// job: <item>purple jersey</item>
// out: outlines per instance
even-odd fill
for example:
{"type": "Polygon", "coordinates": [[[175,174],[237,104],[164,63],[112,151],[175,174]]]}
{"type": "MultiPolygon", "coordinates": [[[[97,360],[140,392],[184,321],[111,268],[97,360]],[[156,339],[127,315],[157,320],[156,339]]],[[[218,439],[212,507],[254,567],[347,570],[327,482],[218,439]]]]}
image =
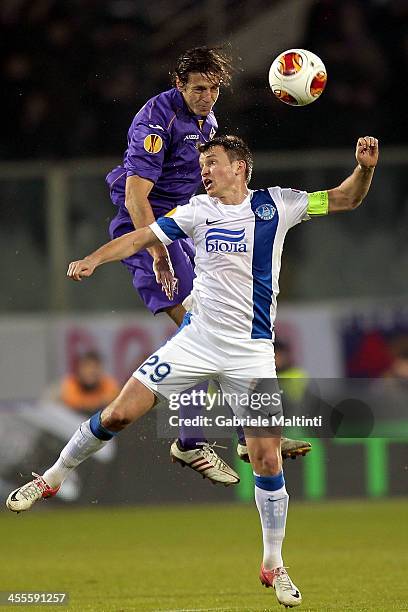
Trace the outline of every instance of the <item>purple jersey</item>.
{"type": "Polygon", "coordinates": [[[127,176],[137,175],[152,181],[154,185],[149,195],[149,200],[156,218],[160,217],[178,205],[185,205],[201,184],[201,176],[198,161],[197,144],[207,141],[213,137],[217,128],[217,122],[212,112],[206,117],[194,115],[188,108],[181,93],[175,87],[150,99],[135,116],[128,132],[128,147],[125,153],[123,165],[117,167],[109,173],[106,180],[110,188],[112,201],[121,208],[119,215],[123,223],[123,216],[129,216],[125,206],[125,185],[127,176]]]}
{"type": "MultiPolygon", "coordinates": [[[[185,205],[196,191],[201,183],[201,175],[198,160],[197,143],[207,141],[213,137],[218,127],[213,112],[206,117],[194,115],[188,108],[181,93],[174,88],[150,99],[135,116],[128,133],[128,147],[125,153],[123,164],[112,170],[107,176],[112,202],[119,207],[117,214],[111,221],[109,229],[112,239],[129,232],[135,229],[125,205],[125,186],[127,176],[137,175],[152,181],[154,185],[149,195],[149,200],[156,218],[162,216],[178,205],[185,205]]],[[[189,239],[176,241],[168,249],[176,276],[179,280],[179,292],[170,302],[157,283],[152,268],[152,259],[148,252],[144,250],[122,261],[133,275],[133,283],[147,307],[155,314],[170,307],[181,303],[191,293],[194,275],[194,248],[189,239]]]]}

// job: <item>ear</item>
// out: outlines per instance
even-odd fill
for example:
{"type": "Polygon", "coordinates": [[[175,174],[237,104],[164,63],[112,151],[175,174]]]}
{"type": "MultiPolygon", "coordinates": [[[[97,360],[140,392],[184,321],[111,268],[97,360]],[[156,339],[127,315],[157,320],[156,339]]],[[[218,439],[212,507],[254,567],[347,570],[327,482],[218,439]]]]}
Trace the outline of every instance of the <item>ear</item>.
{"type": "Polygon", "coordinates": [[[176,87],[179,91],[183,91],[185,87],[185,86],[181,81],[178,76],[176,76],[175,83],[176,87]]]}
{"type": "Polygon", "coordinates": [[[235,160],[237,172],[236,170],[235,174],[237,175],[241,174],[245,175],[246,169],[246,162],[243,160],[235,160]]]}

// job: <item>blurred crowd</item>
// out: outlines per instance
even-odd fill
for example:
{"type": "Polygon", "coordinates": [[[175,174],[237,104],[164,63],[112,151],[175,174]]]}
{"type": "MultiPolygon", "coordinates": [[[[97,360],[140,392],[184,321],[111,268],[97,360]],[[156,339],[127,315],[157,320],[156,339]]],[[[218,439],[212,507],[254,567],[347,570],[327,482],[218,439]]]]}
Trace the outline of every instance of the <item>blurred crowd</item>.
{"type": "MultiPolygon", "coordinates": [[[[0,5],[1,85],[4,123],[0,149],[0,157],[6,159],[109,155],[117,155],[122,151],[126,132],[133,114],[147,98],[166,87],[166,57],[158,57],[153,42],[160,23],[152,18],[152,10],[139,0],[2,0],[0,5]]],[[[293,113],[271,99],[264,75],[248,78],[243,74],[237,75],[234,90],[225,107],[228,111],[245,113],[239,132],[246,138],[257,129],[257,147],[269,146],[268,133],[258,129],[267,115],[280,129],[272,146],[283,147],[349,144],[356,134],[366,130],[379,136],[383,142],[394,144],[406,141],[408,128],[402,117],[401,105],[408,95],[408,1],[402,0],[315,0],[309,12],[303,39],[298,44],[319,54],[325,61],[329,76],[328,88],[319,103],[302,110],[302,118],[293,130],[293,113]]],[[[185,48],[206,42],[204,32],[194,38],[193,31],[181,39],[185,48]]],[[[154,6],[164,11],[166,3],[161,0],[154,6]]],[[[256,3],[260,11],[268,3],[256,3]]]]}
{"type": "Polygon", "coordinates": [[[0,6],[0,42],[2,49],[2,68],[1,73],[3,115],[9,119],[4,123],[0,154],[2,158],[74,156],[115,153],[123,147],[124,131],[134,110],[144,97],[150,94],[145,76],[146,52],[148,48],[149,26],[143,15],[142,3],[98,0],[3,0],[0,6]]]}
{"type": "Polygon", "coordinates": [[[378,134],[383,143],[406,143],[408,132],[406,122],[402,119],[401,104],[408,94],[408,2],[403,0],[320,0],[314,4],[309,15],[307,34],[304,44],[305,48],[314,48],[319,55],[325,58],[330,79],[328,88],[322,102],[339,127],[337,136],[346,142],[350,134],[360,133],[362,124],[370,128],[370,133],[378,134]]]}
{"type": "MultiPolygon", "coordinates": [[[[240,110],[262,129],[256,132],[256,148],[300,148],[349,146],[359,134],[375,134],[383,144],[406,144],[408,137],[408,126],[401,106],[408,94],[408,0],[314,0],[308,13],[302,40],[297,41],[296,46],[310,50],[322,58],[327,69],[328,79],[326,90],[318,102],[294,112],[282,104],[271,104],[270,93],[263,74],[245,79],[246,100],[240,110]]],[[[250,141],[255,128],[249,123],[241,134],[250,141]]]]}
{"type": "Polygon", "coordinates": [[[50,385],[43,394],[42,400],[51,401],[79,414],[87,415],[92,414],[103,408],[116,398],[120,390],[119,383],[105,371],[102,355],[93,349],[77,356],[73,365],[72,371],[68,373],[61,379],[50,385]]]}

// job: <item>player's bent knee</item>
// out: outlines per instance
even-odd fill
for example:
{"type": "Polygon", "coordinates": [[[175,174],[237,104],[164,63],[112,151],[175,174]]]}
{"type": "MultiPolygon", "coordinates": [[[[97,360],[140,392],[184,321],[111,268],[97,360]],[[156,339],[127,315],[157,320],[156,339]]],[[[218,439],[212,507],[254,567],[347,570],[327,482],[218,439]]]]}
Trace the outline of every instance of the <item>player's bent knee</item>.
{"type": "Polygon", "coordinates": [[[101,414],[101,422],[103,426],[110,431],[115,432],[120,431],[133,422],[142,416],[152,408],[155,403],[155,397],[153,393],[139,381],[132,377],[127,382],[119,395],[101,414]]]}
{"type": "Polygon", "coordinates": [[[120,431],[130,424],[131,424],[132,420],[126,410],[124,406],[118,405],[114,402],[102,412],[101,419],[102,426],[111,431],[115,432],[120,431]]]}
{"type": "Polygon", "coordinates": [[[264,452],[257,452],[253,458],[253,467],[255,472],[261,475],[275,475],[279,473],[282,469],[282,462],[280,454],[275,451],[268,451],[264,452]]]}
{"type": "Polygon", "coordinates": [[[262,458],[262,463],[263,471],[273,475],[277,474],[281,471],[282,467],[282,463],[279,457],[272,455],[267,455],[262,458]]]}

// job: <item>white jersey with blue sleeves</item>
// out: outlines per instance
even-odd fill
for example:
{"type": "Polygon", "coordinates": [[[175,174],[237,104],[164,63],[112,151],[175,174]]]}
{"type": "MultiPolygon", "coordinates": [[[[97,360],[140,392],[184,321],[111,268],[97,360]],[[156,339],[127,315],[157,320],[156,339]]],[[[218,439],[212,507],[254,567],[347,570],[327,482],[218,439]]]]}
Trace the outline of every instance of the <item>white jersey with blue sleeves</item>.
{"type": "Polygon", "coordinates": [[[166,245],[177,239],[190,236],[196,245],[195,269],[196,275],[193,288],[193,311],[205,327],[222,335],[238,338],[273,339],[273,325],[275,320],[282,250],[287,231],[301,221],[307,219],[308,196],[306,192],[276,187],[252,191],[240,205],[225,205],[215,198],[204,195],[194,196],[187,205],[178,207],[149,226],[158,238],[166,245]]]}

